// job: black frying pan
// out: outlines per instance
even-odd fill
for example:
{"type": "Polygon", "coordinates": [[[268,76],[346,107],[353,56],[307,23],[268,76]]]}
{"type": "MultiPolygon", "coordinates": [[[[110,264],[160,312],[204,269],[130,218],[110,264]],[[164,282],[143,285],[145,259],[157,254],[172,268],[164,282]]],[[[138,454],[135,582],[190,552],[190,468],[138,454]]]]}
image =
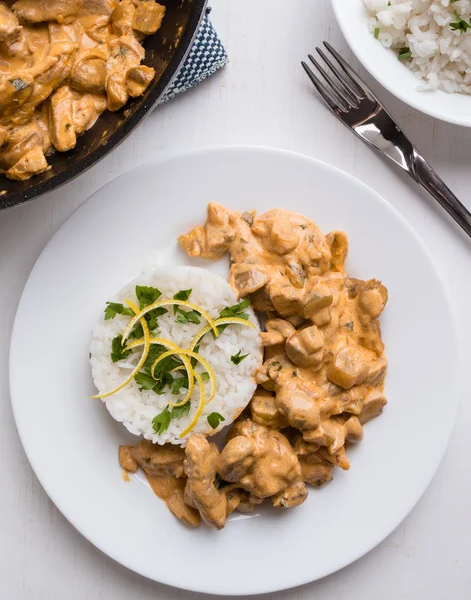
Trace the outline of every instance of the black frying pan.
{"type": "Polygon", "coordinates": [[[155,34],[147,38],[144,43],[146,54],[143,64],[154,67],[156,74],[155,80],[141,97],[130,100],[122,110],[112,113],[107,111],[101,115],[94,126],[77,139],[76,148],[65,153],[56,152],[47,158],[51,168],[47,171],[24,182],[11,181],[0,175],[0,210],[23,203],[56,188],[79,175],[101,159],[128,136],[158,102],[185,59],[197,31],[205,10],[207,0],[158,0],[167,7],[161,29],[155,34]]]}

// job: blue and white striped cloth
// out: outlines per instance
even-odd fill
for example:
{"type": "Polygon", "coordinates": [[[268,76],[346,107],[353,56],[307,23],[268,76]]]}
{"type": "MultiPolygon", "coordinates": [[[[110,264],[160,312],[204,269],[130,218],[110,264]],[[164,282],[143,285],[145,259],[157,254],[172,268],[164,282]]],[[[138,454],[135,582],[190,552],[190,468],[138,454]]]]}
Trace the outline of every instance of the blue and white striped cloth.
{"type": "Polygon", "coordinates": [[[200,83],[208,77],[226,65],[229,60],[225,50],[207,15],[203,19],[203,20],[189,53],[177,77],[163,97],[160,103],[166,102],[181,93],[200,83]]]}

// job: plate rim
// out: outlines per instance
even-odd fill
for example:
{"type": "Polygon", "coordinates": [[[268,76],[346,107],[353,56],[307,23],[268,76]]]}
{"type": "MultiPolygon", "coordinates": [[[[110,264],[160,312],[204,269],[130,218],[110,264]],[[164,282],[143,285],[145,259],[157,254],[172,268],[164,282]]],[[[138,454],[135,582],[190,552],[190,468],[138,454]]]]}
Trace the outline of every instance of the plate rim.
{"type": "MultiPolygon", "coordinates": [[[[56,499],[56,495],[39,474],[40,468],[32,454],[28,441],[22,434],[14,397],[14,385],[12,375],[14,359],[14,342],[19,326],[19,316],[27,289],[34,272],[38,269],[43,256],[69,221],[75,217],[102,189],[120,179],[128,176],[131,171],[139,172],[153,166],[163,166],[167,163],[204,155],[223,152],[229,154],[233,152],[271,154],[283,155],[287,160],[301,160],[331,172],[362,188],[372,195],[399,219],[420,246],[429,262],[443,293],[444,299],[447,306],[451,324],[450,334],[457,363],[457,373],[461,373],[462,351],[459,343],[457,313],[440,271],[436,266],[431,251],[414,228],[400,212],[376,191],[354,176],[338,167],[317,158],[299,152],[269,146],[237,144],[229,145],[206,146],[184,152],[175,152],[161,158],[147,161],[126,171],[100,187],[69,215],[67,219],[59,226],[41,251],[30,272],[23,289],[14,319],[10,342],[9,361],[9,378],[10,398],[15,424],[22,446],[35,475],[49,498],[61,513],[85,539],[104,554],[122,566],[148,579],[161,584],[192,592],[223,596],[234,596],[229,590],[216,590],[200,586],[190,587],[184,582],[177,584],[174,578],[159,577],[157,580],[153,575],[124,559],[108,549],[103,549],[103,544],[93,539],[83,531],[73,515],[56,499]]],[[[420,494],[410,503],[397,523],[375,537],[374,544],[362,549],[354,558],[339,561],[313,580],[309,577],[298,577],[296,582],[289,581],[282,586],[271,587],[261,584],[249,591],[239,592],[240,596],[278,592],[317,581],[342,569],[358,560],[373,550],[389,536],[403,522],[420,500],[440,467],[455,425],[463,386],[462,377],[458,377],[452,395],[456,399],[445,440],[439,453],[440,457],[436,465],[426,479],[420,494]]]]}
{"type": "MultiPolygon", "coordinates": [[[[381,68],[376,66],[368,61],[367,55],[355,41],[355,36],[345,24],[345,20],[342,16],[342,4],[346,0],[331,0],[332,8],[338,25],[350,49],[361,64],[365,69],[375,80],[380,85],[395,97],[408,106],[420,112],[438,120],[455,125],[470,128],[471,126],[471,117],[455,117],[451,111],[445,113],[433,107],[429,107],[417,101],[414,96],[409,96],[400,89],[389,84],[388,80],[383,77],[381,68]]],[[[434,92],[445,97],[449,95],[441,89],[434,92]]],[[[349,0],[356,2],[360,2],[363,0],[349,0]]],[[[381,49],[388,50],[379,44],[381,49]]],[[[423,92],[426,94],[431,92],[423,92]]]]}

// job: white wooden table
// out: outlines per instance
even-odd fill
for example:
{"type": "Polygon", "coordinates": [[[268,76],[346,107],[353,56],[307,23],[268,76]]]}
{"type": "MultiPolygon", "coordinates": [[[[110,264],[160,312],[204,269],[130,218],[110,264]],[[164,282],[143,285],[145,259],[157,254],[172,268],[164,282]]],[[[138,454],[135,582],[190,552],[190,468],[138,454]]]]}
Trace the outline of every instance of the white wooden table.
{"type": "MultiPolygon", "coordinates": [[[[202,597],[162,586],[127,571],[92,547],[58,512],[37,481],[22,450],[13,422],[8,389],[8,352],[12,323],[20,295],[30,270],[44,245],[69,214],[100,186],[143,161],[207,145],[252,144],[282,147],[317,157],[348,171],[379,192],[412,223],[429,247],[453,297],[463,345],[468,354],[462,372],[468,374],[471,361],[466,339],[470,337],[471,244],[434,203],[402,175],[373,153],[342,126],[318,102],[298,62],[325,38],[351,58],[334,20],[329,0],[213,0],[213,19],[232,59],[228,67],[209,81],[158,110],[115,152],[74,182],[23,207],[0,214],[0,449],[2,472],[0,483],[0,600],[140,600],[196,598],[202,597]]],[[[277,599],[372,600],[468,600],[471,596],[471,405],[465,392],[452,440],[442,465],[426,494],[403,524],[389,538],[367,556],[342,571],[316,583],[270,596],[277,599]]],[[[471,209],[471,131],[433,121],[400,103],[373,82],[372,86],[425,155],[467,206],[471,209]]],[[[404,331],[405,342],[413,343],[413,332],[404,331]]],[[[422,468],[411,455],[409,469],[422,468]]],[[[434,377],[431,372],[417,376],[434,377]]]]}

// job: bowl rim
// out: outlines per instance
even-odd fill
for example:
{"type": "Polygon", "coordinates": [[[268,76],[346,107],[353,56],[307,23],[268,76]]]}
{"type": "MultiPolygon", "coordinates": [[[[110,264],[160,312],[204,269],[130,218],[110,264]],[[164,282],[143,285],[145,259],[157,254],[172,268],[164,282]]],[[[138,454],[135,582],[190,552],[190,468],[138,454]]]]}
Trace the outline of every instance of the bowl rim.
{"type": "MultiPolygon", "coordinates": [[[[373,64],[369,59],[369,53],[358,44],[352,30],[345,26],[346,22],[342,15],[342,10],[345,6],[345,0],[331,0],[333,11],[340,29],[350,48],[353,53],[362,65],[377,82],[394,96],[406,104],[422,113],[434,118],[448,123],[465,127],[471,127],[471,103],[470,106],[469,117],[463,117],[454,114],[450,111],[443,111],[434,107],[421,102],[391,84],[384,76],[385,71],[378,65],[373,64]]],[[[451,95],[441,90],[433,92],[424,92],[424,96],[430,93],[439,95],[444,98],[451,95]]],[[[380,43],[379,47],[387,51],[380,43]]],[[[349,0],[351,1],[362,2],[362,0],[349,0]]]]}
{"type": "Polygon", "coordinates": [[[100,161],[123,142],[139,124],[143,122],[157,105],[176,78],[190,51],[206,12],[208,0],[190,0],[193,7],[186,27],[179,44],[173,54],[167,67],[159,79],[153,85],[146,100],[129,116],[120,128],[113,133],[105,144],[99,146],[80,160],[73,163],[69,169],[31,187],[27,190],[8,194],[8,204],[3,206],[1,201],[5,198],[0,195],[0,212],[18,207],[44,194],[60,187],[76,178],[100,161]]]}

